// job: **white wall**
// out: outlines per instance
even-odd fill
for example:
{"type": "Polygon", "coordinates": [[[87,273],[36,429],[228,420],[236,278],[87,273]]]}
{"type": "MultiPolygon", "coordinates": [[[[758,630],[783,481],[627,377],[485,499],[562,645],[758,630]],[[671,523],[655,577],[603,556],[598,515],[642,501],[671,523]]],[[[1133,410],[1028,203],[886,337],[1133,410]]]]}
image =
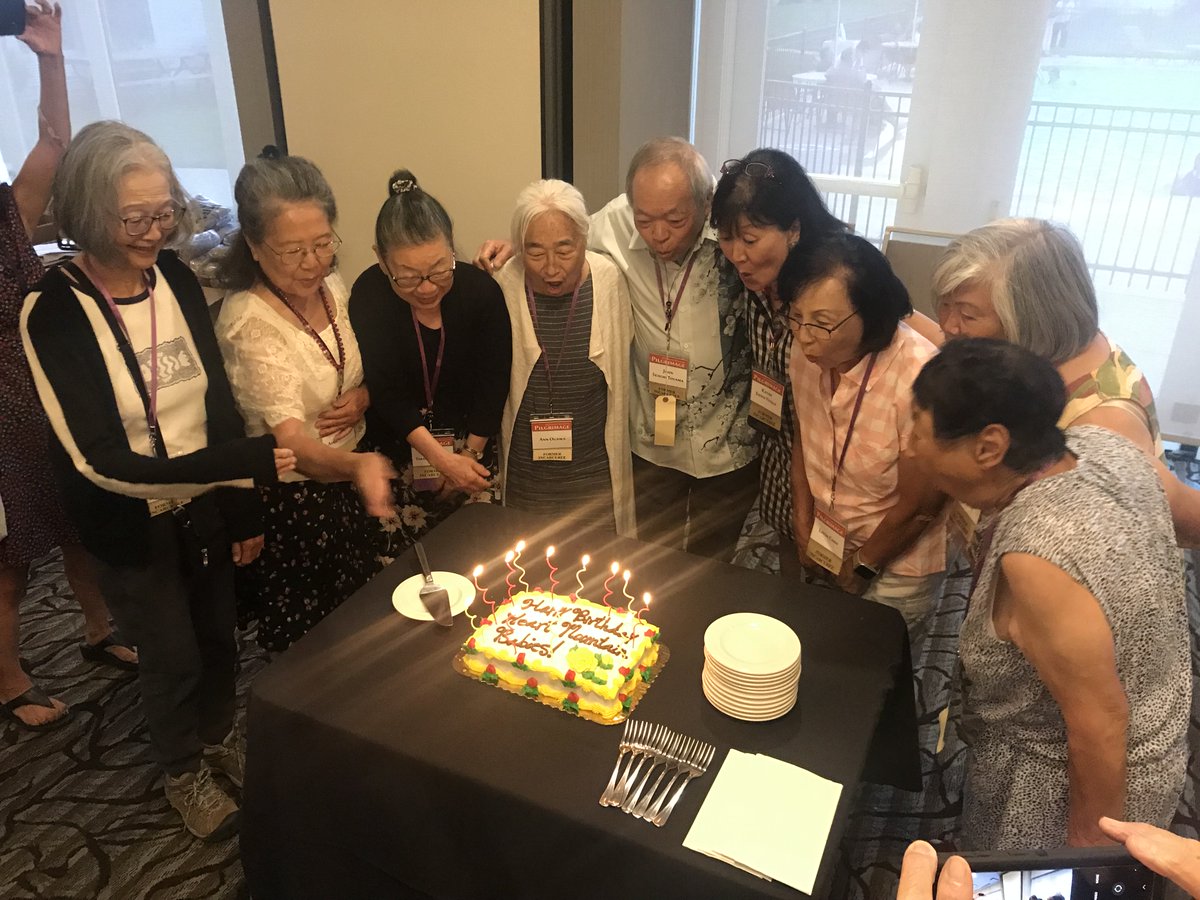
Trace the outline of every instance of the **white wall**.
{"type": "Polygon", "coordinates": [[[348,5],[319,0],[270,0],[288,150],[316,161],[330,181],[339,203],[342,271],[348,282],[375,260],[371,250],[374,219],[385,197],[388,177],[396,167],[411,168],[423,187],[439,199],[454,219],[459,252],[469,259],[484,238],[506,235],[517,191],[541,174],[539,16],[536,2],[498,3],[481,0],[374,0],[348,5]]]}

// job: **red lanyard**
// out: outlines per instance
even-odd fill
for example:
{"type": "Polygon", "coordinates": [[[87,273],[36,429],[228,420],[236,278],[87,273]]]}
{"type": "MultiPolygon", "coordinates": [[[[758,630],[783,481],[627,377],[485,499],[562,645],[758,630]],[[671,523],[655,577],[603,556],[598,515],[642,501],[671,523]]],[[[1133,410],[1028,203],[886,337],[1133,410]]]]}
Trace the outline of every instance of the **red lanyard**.
{"type": "MultiPolygon", "coordinates": [[[[859,389],[847,430],[840,457],[837,456],[836,435],[836,429],[834,429],[833,440],[832,456],[837,462],[831,479],[830,511],[832,512],[835,500],[837,481],[845,462],[849,445],[875,363],[878,354],[873,353],[870,358],[859,389]]],[[[831,422],[832,420],[832,394],[831,396],[831,422]]]]}
{"type": "Polygon", "coordinates": [[[573,293],[563,333],[557,358],[552,367],[548,358],[549,354],[541,338],[537,333],[538,323],[536,304],[532,290],[527,283],[525,288],[527,301],[532,321],[541,351],[541,358],[545,368],[549,391],[550,409],[551,414],[555,411],[553,377],[562,362],[571,328],[582,283],[582,278],[573,293]]]}
{"type": "Polygon", "coordinates": [[[702,248],[697,248],[692,254],[685,268],[673,301],[670,297],[664,286],[662,271],[658,258],[654,257],[654,263],[658,290],[665,316],[665,333],[669,344],[671,327],[692,269],[702,248]]]}
{"type": "Polygon", "coordinates": [[[420,325],[415,309],[410,306],[420,357],[426,402],[425,408],[422,413],[426,420],[426,427],[432,427],[432,418],[434,403],[434,399],[440,379],[444,355],[446,336],[445,323],[439,331],[439,346],[434,370],[431,377],[429,370],[426,351],[420,325]]]}
{"type": "MultiPolygon", "coordinates": [[[[148,389],[148,403],[146,407],[146,415],[150,439],[156,452],[160,445],[157,411],[158,372],[156,311],[154,299],[154,289],[149,276],[143,273],[144,281],[147,289],[150,314],[150,383],[148,389]]],[[[118,305],[105,285],[82,257],[75,261],[100,292],[121,329],[128,347],[136,363],[136,352],[133,347],[129,330],[118,305]]]]}
{"type": "Polygon", "coordinates": [[[289,297],[263,275],[263,282],[296,317],[307,334],[316,342],[326,359],[337,372],[337,395],[341,396],[344,384],[345,352],[341,335],[335,319],[334,312],[329,303],[323,285],[318,285],[318,292],[334,335],[339,357],[335,359],[330,349],[321,337],[291,301],[289,297]]]}

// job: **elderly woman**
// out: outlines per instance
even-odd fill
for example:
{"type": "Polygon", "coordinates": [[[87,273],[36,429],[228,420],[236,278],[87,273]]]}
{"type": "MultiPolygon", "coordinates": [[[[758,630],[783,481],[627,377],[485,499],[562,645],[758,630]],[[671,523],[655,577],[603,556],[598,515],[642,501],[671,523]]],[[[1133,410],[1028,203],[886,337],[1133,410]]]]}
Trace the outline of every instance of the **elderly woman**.
{"type": "Polygon", "coordinates": [[[631,454],[628,434],[629,350],[632,340],[632,317],[624,278],[609,258],[585,251],[590,220],[581,193],[568,183],[545,179],[528,185],[518,196],[512,222],[512,244],[521,251],[495,275],[504,292],[513,333],[513,366],[501,429],[501,472],[506,506],[604,524],[624,535],[635,536],[631,454]]]}
{"type": "Polygon", "coordinates": [[[791,358],[791,380],[798,414],[792,470],[795,528],[802,562],[824,568],[842,588],[897,608],[911,628],[922,620],[937,595],[945,569],[945,525],[940,513],[945,497],[918,475],[902,454],[910,430],[910,387],[922,365],[935,353],[934,346],[900,321],[912,311],[907,292],[878,250],[865,239],[841,233],[791,252],[779,276],[779,292],[789,305],[789,319],[796,346],[791,358]]]}
{"type": "Polygon", "coordinates": [[[795,409],[788,375],[792,348],[792,335],[784,316],[785,301],[781,299],[777,287],[779,272],[790,252],[799,242],[810,243],[825,235],[844,231],[846,226],[829,213],[803,167],[793,158],[780,150],[758,149],[739,160],[725,162],[712,202],[712,225],[717,229],[721,251],[747,292],[747,314],[754,372],[749,421],[763,433],[758,508],[760,517],[781,537],[781,568],[788,573],[796,567],[791,477],[795,409]]]}
{"type": "Polygon", "coordinates": [[[140,649],[139,683],[154,757],[166,774],[166,795],[192,833],[207,840],[226,836],[236,823],[237,805],[210,775],[214,767],[240,785],[243,753],[235,728],[235,636],[234,565],[251,563],[262,547],[262,515],[254,484],[271,484],[296,464],[293,452],[277,448],[271,435],[247,439],[228,384],[201,285],[166,244],[186,240],[193,222],[188,199],[163,151],[146,135],[118,122],[99,122],[82,129],[68,147],[54,183],[57,221],[63,234],[84,251],[70,265],[51,271],[24,303],[22,334],[34,381],[54,432],[51,453],[69,510],[98,571],[100,586],[119,627],[140,649]]]}
{"type": "Polygon", "coordinates": [[[488,275],[471,266],[456,266],[451,219],[438,201],[421,188],[409,170],[397,170],[388,181],[388,195],[376,219],[376,255],[379,263],[361,274],[351,290],[350,318],[358,338],[372,401],[367,414],[367,440],[390,457],[402,475],[397,485],[398,526],[411,541],[424,533],[468,500],[494,500],[495,462],[494,443],[508,391],[512,351],[510,324],[501,290],[488,275]]]}
{"type": "Polygon", "coordinates": [[[984,337],[1008,339],[1055,364],[1067,389],[1067,400],[1059,426],[1092,424],[1107,428],[1130,439],[1151,457],[1171,507],[1178,542],[1183,546],[1200,547],[1200,492],[1183,484],[1161,461],[1162,447],[1152,393],[1142,373],[1124,351],[1101,332],[1095,292],[1079,242],[1065,227],[1039,219],[1006,219],[976,229],[951,243],[935,270],[932,285],[945,338],[984,337]]]}
{"type": "Polygon", "coordinates": [[[953,342],[924,368],[913,384],[915,419],[909,453],[924,476],[954,499],[996,514],[983,540],[983,553],[959,643],[965,678],[963,731],[969,747],[960,848],[1010,850],[1107,843],[1097,821],[1103,816],[1167,826],[1177,805],[1185,775],[1191,673],[1183,571],[1171,537],[1171,516],[1149,460],[1129,440],[1096,425],[1058,428],[1065,397],[1060,373],[1045,359],[1004,341],[974,339],[953,342]]]}
{"type": "Polygon", "coordinates": [[[381,567],[375,558],[380,530],[368,516],[392,516],[391,463],[379,453],[354,453],[365,432],[363,417],[369,401],[357,339],[349,320],[347,290],[331,267],[340,241],[334,230],[336,207],[332,192],[317,166],[304,158],[280,155],[271,148],[242,169],[235,187],[240,229],[219,272],[224,285],[235,290],[223,303],[216,330],[233,392],[251,435],[273,434],[278,445],[296,452],[297,470],[277,485],[262,488],[266,519],[266,546],[259,560],[239,573],[239,599],[244,617],[258,619],[257,642],[273,651],[285,650],[370,578],[381,567]]]}
{"type": "Polygon", "coordinates": [[[52,698],[32,682],[19,655],[19,612],[31,564],[60,545],[71,590],[84,615],[84,641],[79,645],[83,658],[92,662],[135,671],[137,655],[113,633],[108,610],[98,588],[86,554],[66,512],[49,463],[47,445],[49,429],[35,390],[21,344],[19,321],[23,297],[44,275],[43,267],[29,240],[49,201],[53,178],[70,134],[66,77],[61,44],[61,10],[43,1],[25,9],[25,29],[19,37],[37,56],[40,81],[38,140],[11,185],[0,185],[0,501],[0,524],[0,573],[0,711],[22,729],[38,731],[57,727],[70,719],[70,710],[60,699],[52,698]]]}

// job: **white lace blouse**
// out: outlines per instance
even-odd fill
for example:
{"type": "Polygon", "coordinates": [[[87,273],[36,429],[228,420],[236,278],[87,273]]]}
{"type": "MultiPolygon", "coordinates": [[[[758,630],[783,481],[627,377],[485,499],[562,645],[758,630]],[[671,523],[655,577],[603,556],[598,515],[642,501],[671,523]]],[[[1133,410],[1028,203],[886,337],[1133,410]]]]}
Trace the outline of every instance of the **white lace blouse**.
{"type": "MultiPolygon", "coordinates": [[[[352,450],[358,445],[366,428],[362,420],[341,439],[319,437],[315,425],[316,418],[331,406],[338,395],[337,373],[317,344],[294,318],[286,318],[253,291],[242,291],[226,296],[215,328],[235,400],[246,424],[248,436],[264,435],[289,418],[303,422],[308,435],[338,449],[352,450]]],[[[324,282],[341,336],[345,355],[343,392],[363,384],[363,369],[360,351],[348,314],[348,293],[339,275],[331,274],[324,282]]],[[[331,324],[319,334],[336,358],[337,344],[331,324]]]]}

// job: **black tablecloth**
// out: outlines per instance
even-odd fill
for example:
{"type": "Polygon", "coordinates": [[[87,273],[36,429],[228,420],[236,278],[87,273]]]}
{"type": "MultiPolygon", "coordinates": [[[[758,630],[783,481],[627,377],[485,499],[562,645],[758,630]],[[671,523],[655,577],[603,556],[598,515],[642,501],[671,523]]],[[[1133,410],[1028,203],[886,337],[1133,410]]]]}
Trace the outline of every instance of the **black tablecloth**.
{"type": "Polygon", "coordinates": [[[920,782],[908,643],[904,623],[896,611],[853,597],[609,535],[554,533],[543,519],[488,505],[467,506],[430,533],[425,542],[434,569],[465,573],[482,562],[502,598],[503,552],[525,537],[530,584],[547,586],[544,547],[555,543],[560,580],[572,580],[582,552],[592,556],[587,595],[599,599],[600,582],[614,558],[633,571],[630,591],[655,595],[648,619],[659,625],[671,657],[634,714],[717,744],[717,755],[707,775],[691,784],[666,827],[656,828],[597,802],[613,766],[622,728],[588,722],[465,678],[451,669],[451,658],[470,631],[464,615],[449,630],[404,619],[390,606],[393,587],[418,570],[409,550],[255,679],[249,706],[247,775],[243,806],[242,857],[254,899],[430,896],[463,898],[588,897],[798,897],[799,891],[763,881],[681,846],[728,748],[770,754],[845,785],[814,895],[823,895],[860,777],[916,789],[920,782]],[[770,723],[744,723],[719,714],[702,695],[703,631],[713,619],[732,611],[758,611],[781,618],[799,634],[803,648],[799,700],[791,714],[770,723]]]}

